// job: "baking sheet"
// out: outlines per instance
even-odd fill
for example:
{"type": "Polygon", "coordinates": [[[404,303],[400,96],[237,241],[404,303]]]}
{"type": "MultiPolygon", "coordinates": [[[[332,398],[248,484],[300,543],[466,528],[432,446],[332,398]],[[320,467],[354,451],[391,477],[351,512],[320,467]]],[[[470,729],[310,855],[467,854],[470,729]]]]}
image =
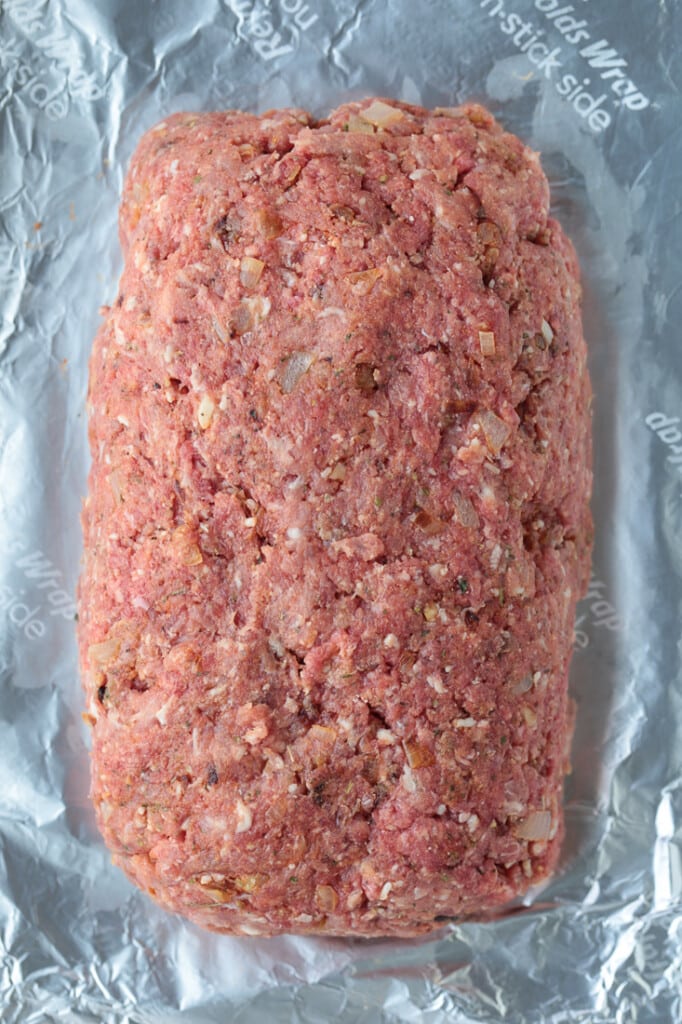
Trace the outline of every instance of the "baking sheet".
{"type": "Polygon", "coordinates": [[[672,1],[569,0],[326,0],[4,0],[0,5],[0,1016],[7,1024],[41,1022],[356,1022],[665,1022],[682,1020],[682,673],[680,659],[682,592],[682,285],[682,6],[672,1]],[[78,518],[88,464],[84,412],[88,350],[98,324],[98,306],[114,299],[121,262],[116,236],[117,205],[126,164],[143,130],[173,111],[298,105],[321,115],[340,102],[372,94],[437,106],[478,98],[540,153],[552,186],[553,208],[578,249],[584,275],[586,331],[594,390],[596,543],[592,586],[578,613],[571,690],[579,708],[571,775],[567,782],[567,837],[559,875],[534,901],[495,921],[454,926],[424,940],[371,942],[287,937],[255,941],[210,935],[154,906],[111,866],[88,802],[87,730],[82,722],[73,622],[81,542],[78,518]]]}

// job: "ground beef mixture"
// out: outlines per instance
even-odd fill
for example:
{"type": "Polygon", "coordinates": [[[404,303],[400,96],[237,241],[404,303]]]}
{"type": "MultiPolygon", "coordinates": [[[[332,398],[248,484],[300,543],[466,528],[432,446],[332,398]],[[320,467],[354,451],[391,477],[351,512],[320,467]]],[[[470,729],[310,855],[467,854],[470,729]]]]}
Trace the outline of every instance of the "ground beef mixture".
{"type": "Polygon", "coordinates": [[[92,353],[89,404],[92,469],[84,510],[85,560],[80,595],[82,669],[93,736],[93,793],[99,824],[117,864],[160,903],[211,929],[249,935],[298,932],[410,935],[429,930],[445,919],[485,914],[547,876],[555,866],[562,833],[561,792],[570,736],[567,682],[575,606],[587,583],[590,542],[590,399],[575,253],[548,211],[548,186],[537,157],[479,106],[427,110],[391,101],[369,100],[342,106],[321,122],[302,112],[177,114],[145,134],[125,183],[120,222],[126,266],[92,353]]]}

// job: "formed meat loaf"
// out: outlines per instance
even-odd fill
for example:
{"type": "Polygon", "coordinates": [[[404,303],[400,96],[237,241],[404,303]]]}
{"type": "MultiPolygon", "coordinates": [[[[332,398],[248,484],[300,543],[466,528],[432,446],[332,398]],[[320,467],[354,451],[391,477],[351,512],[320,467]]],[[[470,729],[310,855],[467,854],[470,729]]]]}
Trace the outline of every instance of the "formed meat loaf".
{"type": "Polygon", "coordinates": [[[100,827],[118,865],[158,902],[212,929],[251,935],[290,932],[414,935],[447,918],[488,912],[547,876],[555,865],[562,833],[561,793],[570,737],[567,684],[575,605],[587,583],[590,542],[590,398],[575,252],[548,211],[548,186],[536,156],[479,106],[434,110],[377,100],[345,104],[321,122],[302,112],[177,114],[145,134],[125,183],[120,222],[126,266],[92,353],[89,404],[92,469],[84,510],[85,562],[79,597],[82,667],[93,739],[92,792],[100,827]]]}

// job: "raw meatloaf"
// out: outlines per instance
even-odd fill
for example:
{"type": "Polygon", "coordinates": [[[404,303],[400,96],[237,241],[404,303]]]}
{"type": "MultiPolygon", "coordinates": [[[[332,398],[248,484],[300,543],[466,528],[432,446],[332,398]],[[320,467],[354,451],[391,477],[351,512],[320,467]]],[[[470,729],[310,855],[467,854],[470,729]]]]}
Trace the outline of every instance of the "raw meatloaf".
{"type": "Polygon", "coordinates": [[[119,220],[126,267],[92,354],[89,403],[92,468],[84,510],[85,562],[81,586],[80,643],[93,745],[92,792],[101,830],[117,864],[160,903],[212,929],[249,935],[297,932],[367,935],[420,933],[449,918],[486,914],[546,877],[556,863],[562,832],[561,794],[570,736],[567,684],[575,605],[587,583],[590,541],[590,399],[575,253],[548,211],[548,186],[536,156],[478,106],[434,110],[377,100],[346,104],[319,122],[301,110],[174,115],[144,136],[127,177],[119,220]]]}

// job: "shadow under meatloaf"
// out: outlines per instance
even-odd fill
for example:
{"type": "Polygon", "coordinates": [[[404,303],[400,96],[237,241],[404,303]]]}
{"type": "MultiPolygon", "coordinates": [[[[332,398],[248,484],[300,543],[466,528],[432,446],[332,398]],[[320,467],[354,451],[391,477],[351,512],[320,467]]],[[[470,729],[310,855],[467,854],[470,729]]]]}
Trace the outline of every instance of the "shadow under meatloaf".
{"type": "Polygon", "coordinates": [[[79,598],[82,670],[93,737],[92,793],[101,830],[117,864],[160,903],[211,929],[250,935],[292,932],[407,936],[434,928],[440,918],[485,914],[547,877],[556,864],[562,832],[561,792],[570,739],[567,682],[575,606],[587,583],[591,537],[589,391],[575,252],[548,211],[548,186],[536,156],[479,106],[429,111],[389,100],[345,104],[321,122],[302,112],[176,114],[143,136],[126,181],[119,220],[126,267],[92,353],[89,404],[92,468],[84,511],[85,561],[79,598]]]}

